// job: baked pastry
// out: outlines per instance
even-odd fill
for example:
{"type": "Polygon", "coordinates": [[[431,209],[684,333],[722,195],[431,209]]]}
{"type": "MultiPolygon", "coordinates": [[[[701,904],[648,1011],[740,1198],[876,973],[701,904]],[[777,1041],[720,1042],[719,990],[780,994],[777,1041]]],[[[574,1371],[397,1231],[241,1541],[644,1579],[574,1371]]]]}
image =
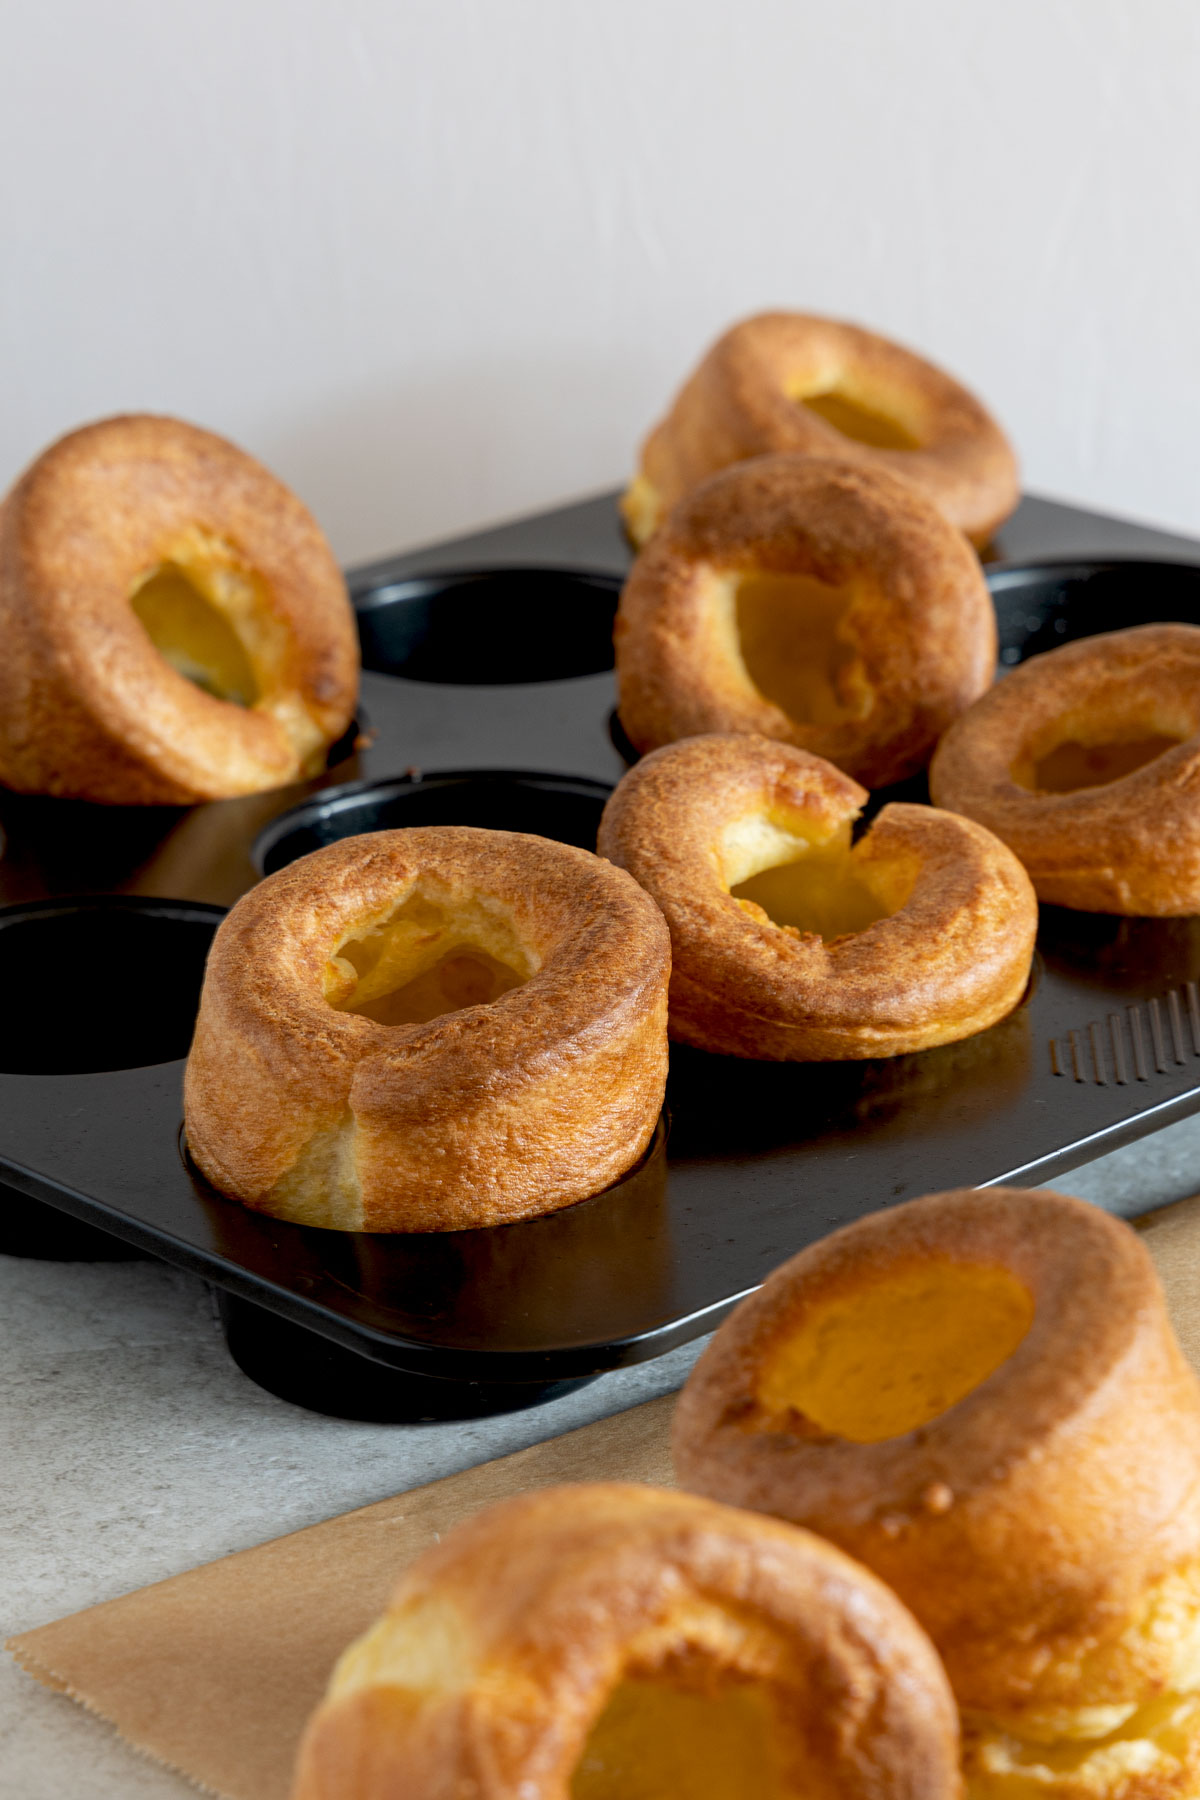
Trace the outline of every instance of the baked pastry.
{"type": "Polygon", "coordinates": [[[1028,870],[1040,900],[1090,912],[1178,917],[1200,910],[1200,626],[1152,624],[1071,642],[1018,666],[954,725],[939,746],[929,776],[935,804],[976,819],[1009,844],[1028,870]]]}
{"type": "Polygon", "coordinates": [[[929,807],[895,803],[885,806],[859,842],[851,846],[851,827],[869,795],[833,765],[796,748],[754,736],[711,736],[690,738],[644,758],[624,777],[605,807],[597,843],[601,854],[631,873],[661,908],[672,934],[671,1035],[704,1050],[765,1059],[828,1060],[891,1056],[972,1036],[1008,1014],[1026,991],[1037,925],[1037,905],[1030,883],[1012,852],[980,827],[929,807]]]}
{"type": "Polygon", "coordinates": [[[818,1794],[854,1800],[959,1800],[954,1705],[937,1658],[910,1616],[883,1585],[828,1545],[804,1532],[696,1498],[649,1487],[613,1483],[545,1489],[490,1508],[460,1527],[407,1570],[383,1619],[343,1655],[302,1743],[291,1800],[568,1800],[783,1800],[818,1794]]]}
{"type": "Polygon", "coordinates": [[[359,656],[355,622],[340,572],[320,528],[299,500],[253,458],[211,433],[167,417],[133,416],[108,419],[74,432],[47,449],[17,482],[0,512],[0,781],[15,789],[117,804],[185,804],[278,787],[324,768],[328,749],[349,727],[356,704],[359,656]]]}
{"type": "Polygon", "coordinates": [[[528,835],[455,826],[385,831],[342,840],[292,863],[247,893],[221,924],[210,952],[185,1082],[185,1123],[190,1154],[214,1187],[258,1210],[303,1224],[359,1231],[435,1231],[496,1224],[546,1213],[601,1190],[636,1163],[651,1139],[662,1105],[667,1063],[666,1012],[670,940],[656,907],[628,876],[583,850],[528,835]]]}
{"type": "Polygon", "coordinates": [[[1134,1231],[1100,1210],[1053,1192],[991,1189],[941,1193],[863,1218],[793,1257],[721,1327],[684,1388],[673,1427],[676,1467],[686,1487],[809,1526],[873,1568],[909,1605],[940,1650],[964,1716],[965,1763],[971,1800],[1039,1794],[1054,1800],[1167,1800],[1200,1792],[1200,1390],[1174,1338],[1152,1260],[1134,1231]]]}
{"type": "Polygon", "coordinates": [[[888,339],[854,325],[806,314],[778,312],[756,316],[734,325],[709,350],[644,445],[638,473],[622,501],[622,514],[635,545],[644,544],[678,500],[718,470],[752,457],[781,451],[838,457],[905,477],[979,547],[1014,509],[1020,496],[1013,448],[997,423],[974,396],[940,369],[888,339]]]}
{"type": "Polygon", "coordinates": [[[997,651],[995,615],[979,563],[964,540],[916,491],[885,471],[796,456],[776,456],[738,465],[720,474],[682,501],[633,567],[621,597],[615,631],[620,719],[639,752],[706,731],[758,732],[827,757],[871,788],[891,784],[923,769],[941,733],[992,683],[997,651]]]}

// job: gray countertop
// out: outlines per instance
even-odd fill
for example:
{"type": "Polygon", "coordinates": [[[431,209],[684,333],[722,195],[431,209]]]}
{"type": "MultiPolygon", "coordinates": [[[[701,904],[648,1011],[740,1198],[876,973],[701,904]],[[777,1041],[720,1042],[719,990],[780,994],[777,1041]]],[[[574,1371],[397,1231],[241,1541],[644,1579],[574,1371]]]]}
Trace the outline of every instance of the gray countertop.
{"type": "MultiPolygon", "coordinates": [[[[336,1421],[300,1411],[256,1388],[231,1362],[219,1333],[208,1293],[199,1281],[154,1262],[53,1264],[0,1256],[0,1453],[3,1467],[1,1619],[5,1636],[593,1420],[678,1387],[702,1345],[698,1342],[642,1367],[613,1374],[539,1409],[461,1424],[378,1426],[336,1421]]],[[[6,1657],[0,1667],[0,1795],[22,1800],[177,1800],[194,1790],[179,1777],[144,1760],[66,1698],[44,1691],[6,1657]]],[[[1190,1119],[1064,1176],[1057,1185],[1130,1217],[1200,1189],[1200,1118],[1190,1119]]]]}
{"type": "MultiPolygon", "coordinates": [[[[8,1635],[625,1408],[679,1386],[702,1345],[685,1346],[657,1362],[610,1375],[540,1408],[483,1421],[399,1426],[351,1424],[304,1413],[254,1387],[229,1358],[202,1283],[158,1263],[44,1263],[0,1257],[0,1465],[3,1469],[0,1627],[8,1635]]],[[[69,1700],[48,1692],[0,1658],[0,1797],[24,1800],[168,1800],[193,1791],[182,1779],[143,1760],[69,1700]]],[[[615,570],[629,562],[610,497],[602,497],[379,563],[375,578],[431,568],[563,564],[574,568],[615,570]]],[[[1061,1178],[1059,1185],[1130,1217],[1200,1189],[1199,1117],[1171,1127],[1061,1178]]],[[[999,535],[1003,558],[1119,554],[1194,558],[1196,543],[1044,500],[1028,498],[999,535]]]]}

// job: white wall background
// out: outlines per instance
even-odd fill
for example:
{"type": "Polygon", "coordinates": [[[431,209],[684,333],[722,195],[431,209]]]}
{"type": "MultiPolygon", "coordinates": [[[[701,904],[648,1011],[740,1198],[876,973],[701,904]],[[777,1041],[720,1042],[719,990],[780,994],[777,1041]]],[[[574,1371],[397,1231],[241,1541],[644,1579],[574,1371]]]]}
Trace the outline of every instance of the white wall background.
{"type": "Polygon", "coordinates": [[[635,442],[706,342],[738,314],[788,304],[858,318],[921,348],[977,387],[1014,433],[1030,487],[1200,532],[1200,5],[1192,0],[502,0],[0,0],[0,487],[53,436],[85,419],[128,408],[171,411],[217,428],[260,455],[309,500],[347,561],[614,483],[628,467],[635,442]]]}

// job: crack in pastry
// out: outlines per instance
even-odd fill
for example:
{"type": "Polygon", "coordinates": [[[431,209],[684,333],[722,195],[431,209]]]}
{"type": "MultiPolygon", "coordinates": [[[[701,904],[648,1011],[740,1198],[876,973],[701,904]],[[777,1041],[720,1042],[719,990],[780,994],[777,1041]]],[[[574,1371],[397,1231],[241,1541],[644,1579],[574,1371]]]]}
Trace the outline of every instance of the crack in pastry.
{"type": "Polygon", "coordinates": [[[796,748],[757,737],[709,735],[684,740],[643,758],[623,779],[605,807],[598,841],[601,853],[631,873],[661,908],[672,934],[671,1035],[700,1049],[752,1058],[814,1061],[892,1056],[969,1037],[1008,1015],[1026,992],[1037,925],[1037,904],[1027,877],[1011,851],[981,828],[928,807],[887,805],[855,845],[851,827],[869,796],[831,764],[796,748]]]}

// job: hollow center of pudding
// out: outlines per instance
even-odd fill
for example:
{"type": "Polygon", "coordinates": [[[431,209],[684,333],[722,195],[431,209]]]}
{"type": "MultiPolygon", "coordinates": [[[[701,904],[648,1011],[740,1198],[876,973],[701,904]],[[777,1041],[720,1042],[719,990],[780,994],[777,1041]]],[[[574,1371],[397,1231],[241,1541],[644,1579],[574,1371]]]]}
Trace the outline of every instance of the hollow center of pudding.
{"type": "Polygon", "coordinates": [[[498,903],[473,898],[456,903],[416,891],[380,920],[369,922],[343,937],[327,964],[324,982],[325,998],[335,1009],[355,1013],[387,1026],[420,1024],[470,1006],[489,1004],[526,981],[538,963],[498,903]]]}
{"type": "Polygon", "coordinates": [[[571,1780],[570,1800],[753,1800],[799,1800],[799,1789],[784,1779],[779,1752],[781,1724],[769,1691],[759,1683],[729,1682],[714,1692],[693,1690],[655,1679],[627,1679],[619,1685],[590,1735],[571,1780]]]}
{"type": "Polygon", "coordinates": [[[210,695],[243,707],[253,706],[261,692],[250,655],[228,613],[215,605],[184,567],[166,560],[144,576],[131,594],[131,606],[157,649],[174,669],[210,695]]]}
{"type": "Polygon", "coordinates": [[[821,1430],[863,1444],[905,1434],[933,1420],[981,1384],[1012,1355],[1032,1325],[1035,1304],[1026,1286],[1003,1267],[932,1258],[891,1270],[810,1307],[798,1332],[779,1343],[764,1365],[759,1384],[759,1400],[770,1414],[800,1414],[821,1430]]]}
{"type": "Polygon", "coordinates": [[[1115,742],[1088,744],[1072,739],[1061,743],[1034,763],[1028,781],[1021,783],[1041,792],[1054,794],[1069,793],[1114,782],[1155,760],[1184,740],[1177,736],[1150,732],[1138,737],[1115,742]]]}
{"type": "Polygon", "coordinates": [[[920,440],[903,421],[876,405],[865,403],[864,398],[835,383],[822,389],[806,390],[808,384],[796,384],[788,388],[789,398],[822,419],[844,437],[876,448],[909,451],[920,447],[920,440]]]}
{"type": "Polygon", "coordinates": [[[762,908],[774,924],[817,935],[827,941],[860,932],[896,910],[863,879],[851,854],[849,824],[828,841],[805,848],[800,855],[761,870],[730,889],[734,899],[750,901],[762,908]]]}
{"type": "Polygon", "coordinates": [[[274,607],[268,582],[231,543],[200,525],[187,526],[161,547],[160,560],[137,578],[130,590],[130,605],[157,650],[175,670],[213,697],[272,718],[291,747],[300,773],[315,774],[325,763],[326,741],[322,726],[297,688],[293,629],[274,607]]]}
{"type": "Polygon", "coordinates": [[[856,647],[845,634],[845,618],[856,595],[851,587],[828,584],[807,575],[751,571],[735,579],[736,627],[745,668],[757,689],[798,723],[821,725],[865,717],[874,698],[856,647]]]}

